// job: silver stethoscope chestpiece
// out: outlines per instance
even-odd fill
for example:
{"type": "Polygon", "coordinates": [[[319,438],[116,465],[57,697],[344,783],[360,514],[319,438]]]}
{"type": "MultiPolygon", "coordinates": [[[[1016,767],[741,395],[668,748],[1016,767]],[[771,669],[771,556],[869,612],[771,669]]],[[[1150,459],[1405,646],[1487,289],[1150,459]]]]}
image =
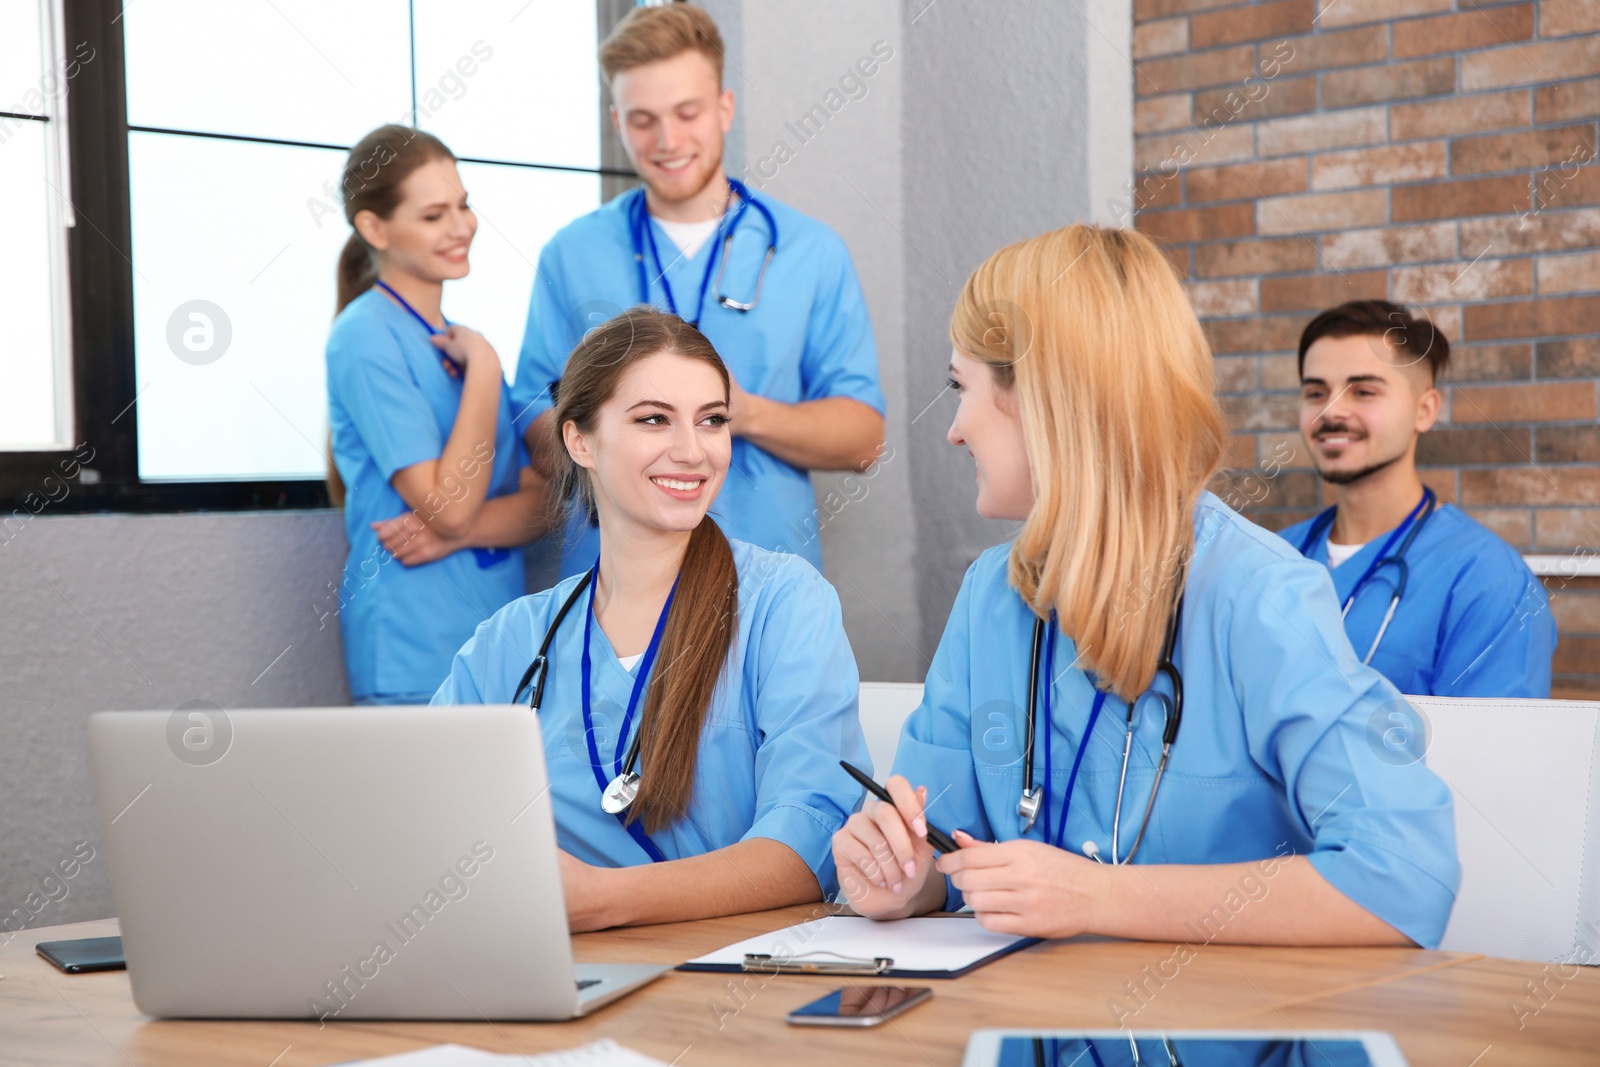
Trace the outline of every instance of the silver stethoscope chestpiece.
{"type": "Polygon", "coordinates": [[[610,781],[601,798],[601,809],[608,814],[617,815],[627,810],[634,801],[638,793],[641,779],[639,774],[630,771],[626,771],[610,781]]]}
{"type": "Polygon", "coordinates": [[[1036,820],[1042,804],[1043,796],[1043,787],[1038,786],[1020,796],[1018,806],[1018,813],[1022,820],[1020,833],[1024,835],[1030,831],[1036,820]]]}

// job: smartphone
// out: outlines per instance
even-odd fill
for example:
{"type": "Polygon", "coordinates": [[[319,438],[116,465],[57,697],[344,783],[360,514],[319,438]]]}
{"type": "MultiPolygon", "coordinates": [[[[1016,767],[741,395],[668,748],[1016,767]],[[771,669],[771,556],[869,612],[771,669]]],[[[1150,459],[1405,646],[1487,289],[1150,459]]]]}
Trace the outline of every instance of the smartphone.
{"type": "Polygon", "coordinates": [[[54,941],[38,943],[36,947],[38,953],[62,971],[70,974],[125,969],[125,960],[120,936],[54,941]]]}
{"type": "Polygon", "coordinates": [[[838,989],[788,1014],[787,1021],[795,1025],[848,1026],[868,1027],[878,1025],[931,998],[933,990],[929,987],[887,986],[861,986],[838,989]]]}

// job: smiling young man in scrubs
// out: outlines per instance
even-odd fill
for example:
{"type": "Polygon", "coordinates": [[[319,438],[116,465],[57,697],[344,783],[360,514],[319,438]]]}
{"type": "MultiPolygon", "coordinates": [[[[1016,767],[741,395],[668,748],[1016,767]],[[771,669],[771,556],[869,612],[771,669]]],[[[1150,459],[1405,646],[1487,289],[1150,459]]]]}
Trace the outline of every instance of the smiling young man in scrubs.
{"type": "Polygon", "coordinates": [[[1300,431],[1319,476],[1333,487],[1334,505],[1313,518],[1281,532],[1294,548],[1329,567],[1355,652],[1392,681],[1403,693],[1416,695],[1549,697],[1556,630],[1545,590],[1514,549],[1452,504],[1438,502],[1416,472],[1417,437],[1433,428],[1443,399],[1435,383],[1449,365],[1449,343],[1433,324],[1388,301],[1351,302],[1320,314],[1305,328],[1299,346],[1301,384],[1300,431]]]}
{"type": "MultiPolygon", "coordinates": [[[[856,273],[844,243],[830,228],[763,194],[754,194],[723,171],[723,141],[734,116],[734,93],[722,85],[724,46],[709,15],[688,3],[633,9],[602,44],[598,58],[613,99],[612,118],[642,185],[558,231],[541,253],[512,400],[518,428],[533,449],[535,465],[548,473],[556,466],[544,452],[553,436],[543,423],[554,402],[550,387],[583,334],[631,305],[650,304],[694,324],[714,343],[734,377],[729,426],[734,437],[730,473],[713,514],[730,536],[768,549],[798,553],[820,569],[819,523],[809,470],[864,470],[878,457],[884,440],[884,407],[872,330],[856,273]]],[[[593,565],[598,549],[597,532],[579,517],[567,530],[561,574],[568,576],[593,565]]]]}

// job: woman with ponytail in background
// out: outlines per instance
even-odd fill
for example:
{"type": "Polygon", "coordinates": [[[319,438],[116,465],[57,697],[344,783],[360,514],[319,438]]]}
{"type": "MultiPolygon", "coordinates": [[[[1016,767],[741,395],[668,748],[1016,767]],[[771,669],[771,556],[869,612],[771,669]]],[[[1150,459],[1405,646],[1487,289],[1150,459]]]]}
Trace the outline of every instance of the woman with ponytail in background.
{"type": "Polygon", "coordinates": [[[351,694],[357,704],[424,704],[448,671],[451,656],[479,622],[525,591],[522,545],[542,533],[540,488],[528,474],[525,450],[514,434],[499,358],[482,334],[446,321],[441,312],[442,283],[469,272],[468,253],[477,225],[450,151],[436,138],[405,126],[384,126],[367,135],[348,155],[343,178],[344,211],[354,230],[338,264],[338,313],[327,346],[331,449],[330,496],[344,505],[350,549],[340,589],[340,619],[351,694]],[[519,477],[529,477],[529,490],[519,493],[519,477]]]}
{"type": "Polygon", "coordinates": [[[570,923],[573,930],[688,920],[819,900],[835,887],[830,842],[861,796],[838,760],[868,765],[857,709],[858,675],[834,590],[804,558],[728,540],[708,513],[730,467],[729,372],[706,337],[677,317],[639,306],[592,330],[571,353],[557,391],[551,448],[560,465],[553,496],[579,502],[599,524],[600,550],[596,568],[510,604],[482,626],[461,650],[434,704],[530,702],[539,708],[570,923]],[[637,796],[622,810],[601,804],[621,780],[631,780],[637,796]],[[548,637],[543,678],[533,664],[548,637]]]}

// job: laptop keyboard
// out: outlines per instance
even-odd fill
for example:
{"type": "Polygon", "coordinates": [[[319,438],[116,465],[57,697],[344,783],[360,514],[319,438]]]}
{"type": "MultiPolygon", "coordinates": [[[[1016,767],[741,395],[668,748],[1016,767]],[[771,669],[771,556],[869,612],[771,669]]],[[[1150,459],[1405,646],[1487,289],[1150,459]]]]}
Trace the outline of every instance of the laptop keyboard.
{"type": "Polygon", "coordinates": [[[602,979],[594,978],[588,979],[580,979],[576,981],[576,986],[579,991],[602,983],[602,979]]]}

